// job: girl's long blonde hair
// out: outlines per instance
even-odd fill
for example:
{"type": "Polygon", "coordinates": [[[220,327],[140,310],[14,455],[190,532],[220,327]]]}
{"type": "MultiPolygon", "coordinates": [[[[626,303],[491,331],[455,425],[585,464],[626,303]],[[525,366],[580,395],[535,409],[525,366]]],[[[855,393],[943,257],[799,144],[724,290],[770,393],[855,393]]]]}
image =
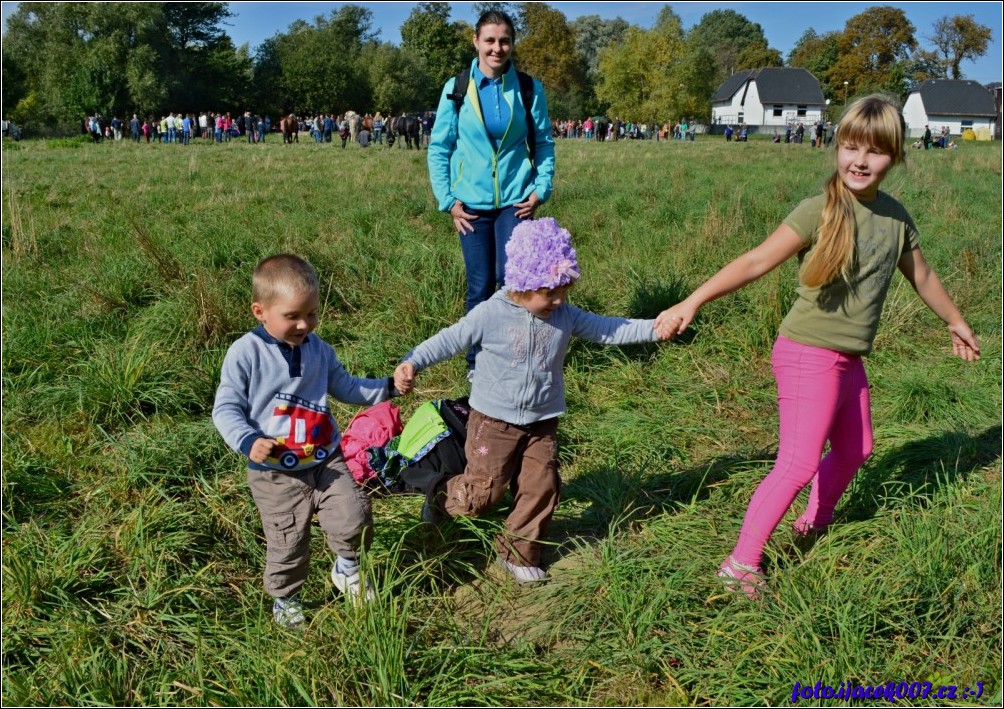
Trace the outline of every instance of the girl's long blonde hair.
{"type": "MultiPolygon", "coordinates": [[[[854,215],[854,196],[844,184],[836,170],[825,183],[826,200],[821,215],[818,239],[801,269],[801,281],[809,287],[822,286],[840,278],[847,281],[855,259],[854,240],[856,227],[854,215]]],[[[841,144],[849,143],[873,146],[892,156],[894,166],[905,160],[904,148],[905,122],[899,108],[890,98],[875,94],[856,100],[846,109],[838,124],[835,138],[838,149],[841,144]]]]}

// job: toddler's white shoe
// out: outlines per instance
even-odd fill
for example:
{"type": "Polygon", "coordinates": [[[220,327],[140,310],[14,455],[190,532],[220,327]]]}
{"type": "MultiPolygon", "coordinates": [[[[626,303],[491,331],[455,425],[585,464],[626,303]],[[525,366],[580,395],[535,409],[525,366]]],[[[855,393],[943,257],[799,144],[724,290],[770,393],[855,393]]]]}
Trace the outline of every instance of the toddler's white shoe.
{"type": "Polygon", "coordinates": [[[520,566],[512,563],[498,556],[497,563],[512,576],[517,583],[521,585],[533,585],[543,583],[550,580],[549,576],[542,568],[535,566],[520,566]]]}
{"type": "Polygon", "coordinates": [[[273,614],[274,620],[279,626],[289,629],[298,627],[305,621],[305,617],[302,604],[296,595],[289,597],[276,598],[273,605],[273,614]]]}
{"type": "Polygon", "coordinates": [[[348,568],[341,567],[337,559],[331,571],[332,581],[336,588],[351,599],[370,601],[375,600],[376,595],[368,579],[365,584],[365,593],[363,593],[363,582],[360,575],[358,564],[348,568]]]}

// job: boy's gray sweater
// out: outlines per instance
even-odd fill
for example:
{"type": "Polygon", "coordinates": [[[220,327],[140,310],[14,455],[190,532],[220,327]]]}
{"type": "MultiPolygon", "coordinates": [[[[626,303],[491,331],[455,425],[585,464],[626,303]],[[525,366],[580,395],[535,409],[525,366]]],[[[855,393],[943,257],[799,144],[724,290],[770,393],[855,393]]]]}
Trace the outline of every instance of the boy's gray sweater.
{"type": "Polygon", "coordinates": [[[505,291],[500,290],[453,325],[442,330],[416,347],[402,361],[413,363],[418,371],[464,351],[475,343],[481,346],[473,376],[470,400],[471,407],[488,416],[516,425],[525,425],[560,415],[566,412],[563,376],[563,363],[571,335],[603,344],[618,345],[656,341],[654,321],[601,316],[587,312],[566,303],[558,308],[546,319],[537,318],[525,308],[509,299],[505,291]]]}
{"type": "Polygon", "coordinates": [[[214,424],[230,447],[247,457],[255,441],[263,437],[279,440],[266,464],[260,465],[249,461],[250,469],[287,471],[305,469],[318,464],[336,451],[342,436],[326,402],[329,395],[344,403],[370,405],[386,400],[391,396],[391,380],[358,378],[349,374],[338,359],[332,347],[313,333],[299,347],[292,347],[270,336],[261,325],[232,344],[225,357],[212,415],[214,424]]]}

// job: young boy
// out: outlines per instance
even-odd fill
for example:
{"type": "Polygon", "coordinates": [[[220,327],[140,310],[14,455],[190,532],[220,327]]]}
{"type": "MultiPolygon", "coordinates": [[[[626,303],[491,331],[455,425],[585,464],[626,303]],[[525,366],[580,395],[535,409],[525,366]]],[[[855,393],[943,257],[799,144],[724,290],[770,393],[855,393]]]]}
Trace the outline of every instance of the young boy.
{"type": "Polygon", "coordinates": [[[309,569],[311,519],[315,512],[336,560],[331,573],[333,584],[350,598],[373,597],[371,588],[360,581],[358,552],[368,547],[372,534],[372,511],[367,495],[354,481],[339,450],[340,432],[327,404],[327,395],[345,403],[372,405],[396,395],[392,377],[377,379],[356,378],[346,372],[331,346],[312,333],[318,323],[318,279],[310,264],[295,255],[281,254],[264,259],[254,270],[252,312],[260,325],[236,341],[227,351],[213,410],[213,422],[229,446],[248,458],[248,483],[262,519],[267,545],[264,587],[274,599],[273,617],[283,627],[295,627],[305,620],[298,594],[309,569]]]}
{"type": "Polygon", "coordinates": [[[581,274],[570,234],[551,218],[519,222],[506,246],[505,288],[473,309],[457,323],[440,331],[407,354],[394,372],[397,389],[406,394],[413,387],[417,373],[476,344],[481,346],[472,380],[466,448],[467,466],[464,472],[428,489],[422,520],[435,523],[447,515],[479,515],[502,500],[511,489],[514,503],[503,533],[497,539],[500,566],[520,584],[530,585],[548,580],[540,565],[542,541],[558,504],[560,485],[557,454],[558,417],[565,413],[563,365],[571,336],[611,346],[660,340],[652,321],[591,314],[567,303],[568,291],[581,274]]]}

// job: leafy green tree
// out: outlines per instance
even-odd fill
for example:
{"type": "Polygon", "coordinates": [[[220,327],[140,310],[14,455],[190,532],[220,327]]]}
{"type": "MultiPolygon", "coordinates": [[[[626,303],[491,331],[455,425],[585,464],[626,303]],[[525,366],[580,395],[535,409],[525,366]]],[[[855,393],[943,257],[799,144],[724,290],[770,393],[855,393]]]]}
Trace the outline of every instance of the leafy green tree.
{"type": "Polygon", "coordinates": [[[947,78],[947,70],[944,63],[936,52],[925,50],[917,50],[906,60],[902,62],[904,75],[909,88],[929,79],[942,79],[947,78]]]}
{"type": "Polygon", "coordinates": [[[23,99],[29,94],[28,78],[23,65],[19,57],[13,53],[5,42],[2,52],[2,100],[5,112],[9,112],[23,99]]]}
{"type": "Polygon", "coordinates": [[[851,94],[880,90],[901,94],[904,90],[905,73],[902,64],[917,46],[913,27],[902,9],[886,6],[871,8],[849,19],[838,39],[838,59],[830,69],[827,78],[831,86],[840,86],[847,82],[851,94]]]}
{"type": "Polygon", "coordinates": [[[435,107],[439,97],[440,85],[431,81],[422,57],[403,47],[397,47],[388,43],[380,43],[364,47],[362,55],[363,63],[369,73],[369,84],[372,89],[372,112],[381,111],[386,116],[395,115],[407,112],[417,112],[435,107]]]}
{"type": "Polygon", "coordinates": [[[715,80],[715,58],[706,48],[685,46],[684,53],[677,66],[678,85],[682,85],[681,93],[675,103],[671,104],[671,110],[659,116],[660,121],[674,116],[679,117],[685,116],[697,121],[709,121],[711,116],[710,100],[720,84],[715,80]]]}
{"type": "Polygon", "coordinates": [[[819,80],[824,96],[834,99],[837,97],[833,87],[828,80],[829,69],[836,63],[838,56],[838,32],[830,32],[819,35],[810,27],[802,35],[788,55],[788,66],[803,68],[809,71],[819,80]]]}
{"type": "Polygon", "coordinates": [[[585,110],[585,66],[576,46],[575,36],[563,13],[541,3],[525,3],[523,13],[525,36],[517,42],[515,55],[517,66],[523,71],[540,79],[547,92],[549,112],[554,119],[581,116],[585,110]]]}
{"type": "Polygon", "coordinates": [[[542,3],[527,3],[524,12],[526,35],[517,43],[515,53],[517,66],[523,71],[541,80],[545,88],[558,94],[566,94],[573,90],[581,90],[584,82],[584,67],[575,44],[575,36],[562,13],[542,3]]]}
{"type": "Polygon", "coordinates": [[[610,20],[602,19],[597,15],[588,15],[579,17],[570,23],[570,27],[575,37],[576,48],[585,66],[587,78],[595,81],[598,71],[599,53],[603,48],[620,41],[630,26],[628,22],[619,17],[610,20]]]}
{"type": "Polygon", "coordinates": [[[780,67],[784,65],[783,58],[779,51],[768,46],[766,42],[761,42],[757,41],[747,45],[740,53],[737,60],[737,70],[756,69],[766,67],[780,67]]]}
{"type": "Polygon", "coordinates": [[[271,37],[257,46],[253,59],[251,90],[251,103],[269,115],[286,115],[300,110],[289,99],[289,91],[286,86],[276,37],[271,37]]]}
{"type": "Polygon", "coordinates": [[[766,55],[773,61],[775,57],[766,49],[754,50],[744,59],[743,52],[752,45],[768,49],[768,44],[761,26],[733,10],[715,10],[704,15],[699,22],[689,32],[687,40],[693,50],[706,50],[715,60],[715,82],[718,86],[729,76],[743,68],[760,68],[747,65],[750,61],[766,55]]]}
{"type": "Polygon", "coordinates": [[[690,68],[686,63],[686,47],[681,35],[671,31],[645,30],[632,26],[627,30],[622,41],[600,51],[599,71],[600,79],[596,88],[598,98],[609,104],[609,113],[626,120],[643,121],[661,121],[670,116],[678,115],[693,105],[691,90],[685,82],[690,78],[690,68]]]}
{"type": "Polygon", "coordinates": [[[50,127],[74,127],[83,116],[99,111],[107,117],[135,112],[156,113],[168,110],[192,112],[205,107],[213,107],[242,89],[242,76],[236,70],[239,56],[220,26],[231,14],[224,3],[46,3],[22,2],[8,20],[3,42],[5,58],[16,57],[17,72],[12,72],[12,96],[33,96],[33,119],[50,127]]]}
{"type": "Polygon", "coordinates": [[[431,82],[437,90],[443,86],[449,77],[454,76],[469,63],[476,53],[472,45],[473,29],[468,23],[450,21],[450,7],[447,3],[426,2],[417,4],[401,27],[402,49],[421,60],[431,82]]]}
{"type": "Polygon", "coordinates": [[[953,79],[961,79],[960,63],[966,59],[973,60],[986,54],[992,35],[991,28],[977,23],[972,14],[941,18],[935,23],[933,36],[928,38],[942,54],[945,68],[950,71],[953,79]]]}
{"type": "Polygon", "coordinates": [[[289,26],[285,34],[277,34],[273,39],[275,52],[263,57],[278,65],[281,76],[281,86],[285,92],[281,103],[286,107],[299,113],[340,112],[348,110],[365,111],[372,103],[372,91],[362,55],[363,48],[375,42],[370,11],[355,5],[345,5],[327,16],[316,16],[312,25],[299,19],[289,26]]]}

